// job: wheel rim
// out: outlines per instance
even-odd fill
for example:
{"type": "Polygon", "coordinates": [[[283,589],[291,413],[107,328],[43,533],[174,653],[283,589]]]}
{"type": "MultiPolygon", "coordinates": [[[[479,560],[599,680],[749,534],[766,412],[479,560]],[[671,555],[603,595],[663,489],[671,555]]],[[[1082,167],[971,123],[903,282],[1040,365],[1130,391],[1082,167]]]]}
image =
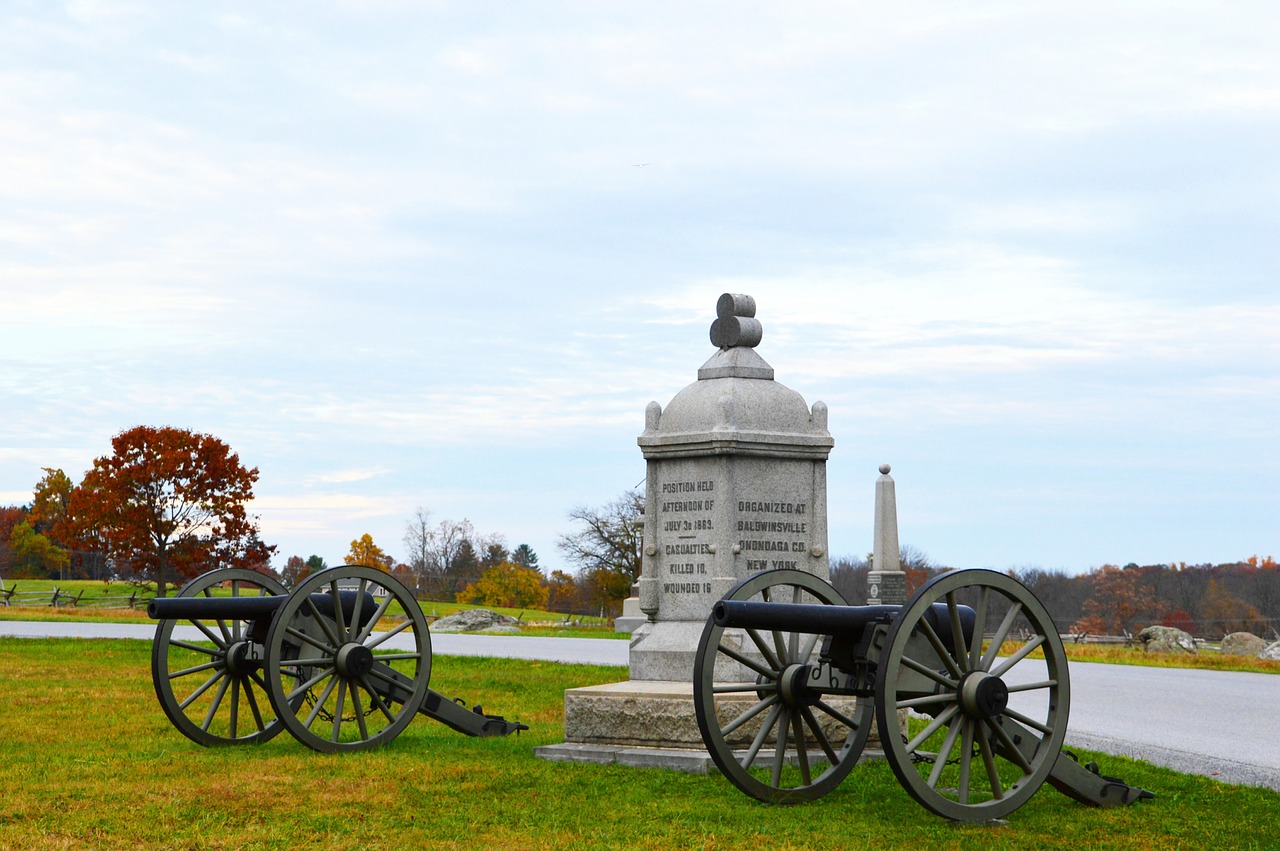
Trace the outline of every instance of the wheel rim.
{"type": "Polygon", "coordinates": [[[1026,802],[1049,776],[1065,738],[1069,704],[1069,684],[1065,651],[1048,612],[1025,587],[1010,577],[984,569],[945,573],[918,590],[888,633],[878,675],[876,705],[881,730],[898,730],[899,710],[913,712],[907,736],[883,735],[885,753],[899,781],[916,800],[936,814],[959,821],[982,821],[1004,817],[1026,802]],[[960,627],[959,607],[965,605],[974,611],[973,638],[968,640],[960,627]],[[935,604],[948,616],[934,627],[927,614],[935,604]],[[1001,646],[1010,641],[1022,645],[1005,657],[1000,656],[1001,646]],[[991,639],[985,648],[983,636],[990,631],[991,639]]]}
{"type": "MultiPolygon", "coordinates": [[[[261,668],[247,651],[252,643],[246,622],[213,619],[164,619],[158,623],[152,651],[153,685],[164,712],[178,730],[193,741],[208,746],[266,742],[283,728],[272,707],[261,668]],[[195,642],[172,637],[176,626],[190,625],[201,631],[201,640],[195,642]]],[[[186,584],[178,593],[177,597],[214,596],[214,590],[229,582],[231,596],[277,596],[287,594],[286,588],[270,576],[243,568],[228,568],[208,572],[186,584]]]]}
{"type": "MultiPolygon", "coordinates": [[[[817,799],[838,786],[856,763],[870,731],[873,705],[867,699],[858,700],[853,708],[843,705],[847,700],[834,701],[808,682],[806,664],[816,661],[823,637],[814,633],[725,629],[708,620],[695,657],[694,686],[695,712],[703,740],[715,764],[736,787],[758,800],[782,804],[817,799]]],[[[846,605],[844,599],[827,582],[802,571],[780,570],[751,577],[734,588],[725,599],[846,605]]]]}
{"type": "Polygon", "coordinates": [[[267,639],[265,674],[271,699],[292,735],[311,748],[328,752],[369,749],[391,740],[410,723],[426,697],[431,664],[430,640],[426,620],[408,588],[385,572],[365,566],[341,566],[314,574],[298,586],[273,620],[267,639]],[[384,617],[404,617],[384,633],[375,629],[384,617]],[[351,593],[345,603],[335,604],[334,600],[351,593]]]}

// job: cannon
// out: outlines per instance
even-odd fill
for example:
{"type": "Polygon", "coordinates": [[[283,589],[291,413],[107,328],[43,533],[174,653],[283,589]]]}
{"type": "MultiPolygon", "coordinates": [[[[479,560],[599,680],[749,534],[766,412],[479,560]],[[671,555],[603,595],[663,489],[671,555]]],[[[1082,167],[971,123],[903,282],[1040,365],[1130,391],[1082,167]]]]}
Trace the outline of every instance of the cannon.
{"type": "Polygon", "coordinates": [[[439,694],[428,687],[432,664],[430,636],[426,619],[410,590],[386,572],[360,565],[344,565],[311,574],[290,593],[272,577],[248,569],[230,568],[209,571],[186,584],[174,598],[157,598],[148,605],[148,614],[158,622],[152,650],[152,680],[162,709],[179,732],[205,746],[267,742],[285,728],[304,745],[323,752],[365,750],[393,740],[419,712],[471,737],[505,735],[529,728],[439,694]],[[181,624],[195,628],[176,633],[181,624]]]}
{"type": "Polygon", "coordinates": [[[743,792],[764,802],[786,804],[818,799],[840,785],[860,759],[875,722],[886,761],[905,790],[930,812],[955,821],[978,822],[1004,818],[1026,802],[1044,782],[1078,801],[1095,806],[1121,806],[1154,795],[1101,773],[1093,762],[1083,766],[1064,747],[1070,698],[1067,662],[1062,642],[1045,608],[1024,585],[1006,575],[984,569],[942,573],[919,589],[904,606],[850,606],[830,584],[802,570],[775,570],[747,578],[714,605],[696,650],[693,687],[696,719],[706,747],[721,773],[743,792]]]}

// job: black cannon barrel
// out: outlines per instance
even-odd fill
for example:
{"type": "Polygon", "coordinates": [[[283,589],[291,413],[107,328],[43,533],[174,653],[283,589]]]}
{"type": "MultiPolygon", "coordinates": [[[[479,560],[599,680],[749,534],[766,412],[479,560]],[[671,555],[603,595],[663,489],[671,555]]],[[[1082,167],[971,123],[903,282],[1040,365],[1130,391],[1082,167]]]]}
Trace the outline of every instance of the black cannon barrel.
{"type": "Polygon", "coordinates": [[[147,612],[152,619],[215,619],[256,620],[270,617],[290,599],[285,595],[268,596],[206,597],[201,596],[162,598],[156,598],[148,603],[147,612]]]}
{"type": "MultiPolygon", "coordinates": [[[[289,600],[289,595],[271,596],[206,597],[202,596],[152,599],[147,608],[148,614],[152,619],[267,620],[289,600]]],[[[320,615],[330,618],[334,617],[332,598],[328,593],[311,594],[311,601],[320,615]]],[[[345,619],[349,620],[354,613],[357,591],[340,591],[339,595],[345,619]]],[[[377,601],[366,591],[361,609],[361,628],[365,626],[377,610],[377,601]]]]}
{"type": "MultiPolygon", "coordinates": [[[[891,621],[902,608],[895,605],[850,606],[722,600],[713,605],[712,617],[716,625],[727,628],[748,628],[766,630],[779,630],[825,635],[858,636],[870,624],[891,621]]],[[[948,649],[954,651],[947,605],[935,602],[925,613],[925,618],[948,649]]],[[[972,640],[977,615],[972,608],[962,605],[957,607],[966,644],[972,640]]]]}
{"type": "Polygon", "coordinates": [[[721,600],[714,605],[712,615],[717,625],[728,628],[738,627],[768,630],[782,630],[829,635],[860,632],[870,623],[887,620],[901,608],[893,605],[855,606],[780,603],[748,601],[721,600]]]}

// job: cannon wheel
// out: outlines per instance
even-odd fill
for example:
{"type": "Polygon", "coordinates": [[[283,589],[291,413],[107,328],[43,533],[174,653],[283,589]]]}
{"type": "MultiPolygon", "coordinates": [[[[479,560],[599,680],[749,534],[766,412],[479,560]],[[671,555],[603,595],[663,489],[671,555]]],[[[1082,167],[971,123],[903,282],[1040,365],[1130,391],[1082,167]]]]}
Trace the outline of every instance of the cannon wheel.
{"type": "MultiPolygon", "coordinates": [[[[726,777],[743,792],[764,802],[785,804],[817,799],[834,789],[856,764],[872,727],[872,701],[860,698],[852,714],[830,704],[819,689],[808,686],[803,667],[815,660],[821,635],[793,632],[724,629],[708,619],[695,657],[694,702],[698,726],[712,759],[726,777]]],[[[751,577],[735,586],[725,598],[730,600],[845,605],[845,601],[832,586],[810,573],[792,570],[777,570],[751,577]]]]}
{"type": "Polygon", "coordinates": [[[883,736],[886,756],[903,787],[921,804],[934,813],[957,821],[976,822],[1002,818],[1024,804],[1049,776],[1063,744],[1067,726],[1069,691],[1066,655],[1056,629],[1046,610],[1024,585],[1003,574],[985,570],[966,570],[941,574],[916,592],[888,633],[877,680],[876,705],[881,730],[897,729],[898,711],[905,709],[926,714],[927,720],[911,724],[909,736],[883,736]],[[934,630],[924,615],[935,602],[948,607],[951,629],[934,630]],[[956,607],[966,604],[975,610],[974,638],[966,645],[956,607]],[[1007,641],[1022,644],[1006,657],[997,656],[1007,641]],[[983,635],[992,633],[985,650],[983,635]]]}
{"type": "MultiPolygon", "coordinates": [[[[245,650],[252,644],[243,621],[163,619],[158,623],[152,650],[153,685],[162,708],[174,726],[189,739],[206,746],[266,742],[283,728],[271,707],[266,682],[254,662],[245,660],[245,650]],[[197,628],[213,647],[173,638],[174,626],[188,623],[197,628]]],[[[213,589],[229,583],[231,596],[277,596],[287,593],[283,585],[268,575],[242,568],[226,568],[205,573],[186,584],[178,593],[178,597],[213,596],[213,589]]]]}
{"type": "Polygon", "coordinates": [[[427,622],[411,592],[386,572],[366,566],[348,565],[321,571],[302,581],[273,620],[266,642],[266,677],[272,704],[295,739],[316,750],[328,752],[363,750],[375,747],[393,739],[408,725],[427,696],[431,664],[431,648],[427,622]],[[342,592],[357,591],[351,612],[333,603],[341,584],[342,592]],[[401,619],[386,632],[375,631],[382,618],[401,619]]]}

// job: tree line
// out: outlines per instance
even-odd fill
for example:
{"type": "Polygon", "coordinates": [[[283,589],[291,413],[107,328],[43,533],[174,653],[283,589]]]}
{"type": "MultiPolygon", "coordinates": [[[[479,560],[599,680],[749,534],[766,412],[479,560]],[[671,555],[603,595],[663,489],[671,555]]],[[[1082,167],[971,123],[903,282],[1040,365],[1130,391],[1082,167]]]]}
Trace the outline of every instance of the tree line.
{"type": "MultiPolygon", "coordinates": [[[[110,453],[97,458],[78,484],[61,469],[44,468],[29,504],[0,506],[0,578],[125,580],[153,584],[158,595],[196,575],[221,567],[242,567],[277,576],[289,587],[328,565],[320,555],[288,557],[278,572],[270,564],[277,547],[262,542],[257,519],[246,512],[260,471],[245,467],[229,446],[214,436],[179,428],[138,426],[113,436],[110,453]]],[[[526,543],[509,550],[502,535],[478,533],[469,520],[432,522],[431,513],[419,507],[405,528],[403,561],[389,556],[367,533],[353,540],[343,562],[370,565],[398,575],[421,599],[544,609],[571,614],[615,615],[640,571],[641,497],[631,491],[602,508],[574,508],[568,518],[580,527],[557,540],[570,569],[543,572],[536,554],[526,543]]]]}
{"type": "MultiPolygon", "coordinates": [[[[1280,568],[1273,557],[1255,555],[1240,561],[1217,564],[1188,564],[1184,562],[1140,566],[1133,562],[1122,566],[1107,564],[1087,572],[1073,574],[1059,569],[1028,568],[1009,570],[1009,574],[1020,580],[1044,605],[1062,634],[1131,635],[1150,625],[1172,626],[1204,639],[1217,640],[1233,632],[1251,632],[1261,637],[1280,639],[1280,568]]],[[[866,604],[870,559],[845,558],[832,561],[832,582],[851,604],[866,604]]],[[[924,555],[908,547],[901,548],[910,593],[934,575],[953,568],[932,565],[924,555]]]]}

